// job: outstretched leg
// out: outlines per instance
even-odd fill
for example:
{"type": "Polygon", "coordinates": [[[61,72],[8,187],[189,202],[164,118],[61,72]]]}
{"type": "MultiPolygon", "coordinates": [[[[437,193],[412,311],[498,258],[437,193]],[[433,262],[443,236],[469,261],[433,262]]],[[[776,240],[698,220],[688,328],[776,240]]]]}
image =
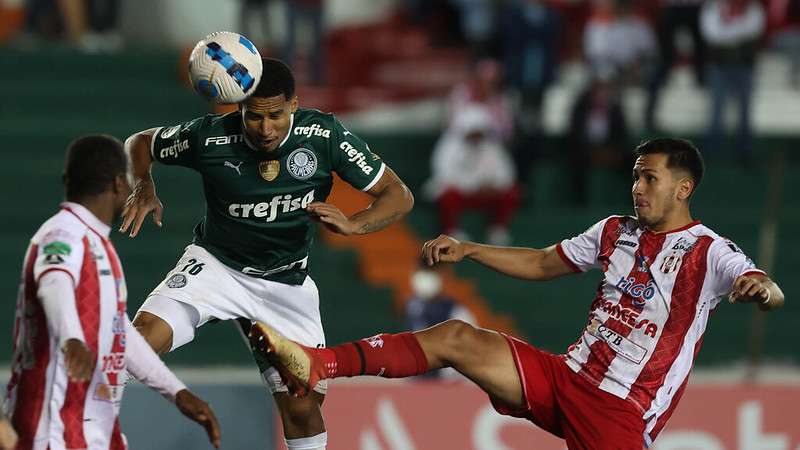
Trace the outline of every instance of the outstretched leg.
{"type": "Polygon", "coordinates": [[[264,352],[277,369],[293,394],[299,396],[305,395],[321,379],[367,375],[380,376],[388,378],[402,378],[445,367],[452,367],[476,384],[493,398],[509,405],[522,405],[524,400],[520,380],[508,341],[504,336],[494,331],[476,328],[462,321],[450,320],[416,333],[384,334],[330,348],[316,349],[303,346],[285,338],[267,325],[258,322],[251,327],[250,338],[254,350],[264,352]]]}

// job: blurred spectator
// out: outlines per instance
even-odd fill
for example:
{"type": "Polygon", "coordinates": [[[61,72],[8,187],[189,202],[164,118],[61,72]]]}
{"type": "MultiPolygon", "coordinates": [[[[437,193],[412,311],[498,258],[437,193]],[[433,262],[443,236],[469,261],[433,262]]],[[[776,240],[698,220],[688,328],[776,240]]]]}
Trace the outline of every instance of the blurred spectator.
{"type": "Polygon", "coordinates": [[[676,50],[676,42],[679,32],[686,31],[691,38],[693,55],[692,59],[696,81],[698,85],[704,85],[705,71],[705,43],[700,31],[700,11],[704,0],[660,0],[657,14],[656,27],[660,57],[657,66],[649,80],[648,91],[648,99],[645,114],[645,125],[650,131],[656,128],[655,117],[658,107],[660,91],[668,78],[675,62],[676,50]]]}
{"type": "Polygon", "coordinates": [[[471,49],[474,56],[479,57],[487,56],[490,41],[494,33],[495,25],[495,12],[493,0],[449,0],[450,4],[458,10],[460,15],[461,29],[467,42],[471,49]]]}
{"type": "Polygon", "coordinates": [[[304,23],[310,26],[310,35],[311,41],[306,53],[309,59],[310,67],[311,82],[316,85],[322,84],[325,79],[325,37],[324,14],[324,0],[286,0],[288,30],[284,58],[289,67],[296,67],[295,60],[297,53],[297,40],[301,33],[300,26],[304,23]]]}
{"type": "Polygon", "coordinates": [[[588,22],[584,35],[584,52],[592,72],[612,70],[618,74],[620,80],[629,83],[637,83],[641,81],[656,56],[655,38],[650,25],[634,11],[631,0],[596,0],[594,4],[595,8],[588,22]]]}
{"type": "Polygon", "coordinates": [[[450,95],[448,105],[448,126],[452,125],[453,120],[457,113],[472,105],[484,108],[491,112],[493,119],[490,124],[493,128],[493,133],[504,141],[510,139],[513,129],[513,112],[511,102],[508,96],[503,90],[502,82],[503,74],[501,65],[496,60],[482,59],[476,63],[468,79],[454,87],[450,95]]]}
{"type": "Polygon", "coordinates": [[[79,45],[80,41],[86,30],[87,22],[87,7],[84,0],[27,0],[25,7],[25,23],[22,31],[14,43],[20,48],[35,47],[39,42],[39,37],[64,33],[69,42],[73,45],[79,45]]]}
{"type": "Polygon", "coordinates": [[[567,149],[568,149],[569,177],[572,181],[574,200],[577,205],[585,205],[587,200],[590,171],[592,166],[603,166],[617,168],[627,180],[629,175],[629,169],[633,164],[632,155],[628,150],[629,131],[618,92],[613,81],[613,73],[606,71],[598,73],[586,89],[578,98],[571,111],[567,149]]]}
{"type": "Polygon", "coordinates": [[[718,151],[722,149],[723,122],[725,101],[729,95],[735,97],[739,105],[739,123],[737,127],[738,133],[736,144],[740,159],[747,160],[751,149],[752,129],[750,121],[750,103],[753,86],[753,76],[759,41],[765,26],[765,15],[761,4],[756,0],[712,0],[704,5],[701,14],[701,30],[708,45],[710,66],[707,81],[711,94],[711,116],[708,134],[709,148],[718,151]]]}
{"type": "MultiPolygon", "coordinates": [[[[411,276],[412,297],[407,301],[405,314],[408,328],[412,331],[421,330],[451,319],[461,320],[470,324],[477,326],[477,321],[473,314],[465,307],[443,293],[442,288],[442,280],[438,272],[432,268],[420,267],[411,276]]],[[[459,374],[450,368],[431,372],[422,377],[444,378],[450,378],[459,374]]]]}
{"type": "Polygon", "coordinates": [[[459,238],[465,238],[465,234],[459,227],[460,216],[465,209],[488,210],[492,214],[487,232],[487,241],[496,245],[505,245],[510,242],[509,225],[519,203],[519,191],[515,183],[514,166],[501,139],[494,131],[492,112],[487,108],[476,105],[471,105],[455,112],[450,125],[435,147],[432,158],[432,178],[426,182],[424,189],[428,197],[438,202],[440,221],[443,232],[459,238]]]}
{"type": "MultiPolygon", "coordinates": [[[[254,42],[254,38],[256,35],[253,23],[255,18],[259,22],[263,31],[262,35],[264,39],[271,40],[272,33],[269,24],[269,8],[274,0],[241,0],[239,20],[239,28],[244,35],[254,42]]],[[[266,43],[257,42],[257,46],[264,47],[266,43]]]]}
{"type": "Polygon", "coordinates": [[[410,330],[415,331],[423,329],[444,321],[454,319],[461,320],[471,324],[478,325],[474,315],[465,307],[446,295],[442,290],[442,278],[435,269],[422,266],[413,273],[411,278],[412,296],[406,303],[406,321],[410,330]]]}
{"type": "Polygon", "coordinates": [[[431,44],[435,46],[460,46],[464,44],[461,28],[461,24],[459,11],[451,5],[450,0],[404,0],[405,9],[412,24],[424,28],[431,40],[431,44]]]}
{"type": "Polygon", "coordinates": [[[474,57],[486,57],[489,53],[490,42],[495,32],[495,8],[496,0],[404,0],[405,6],[412,23],[425,26],[433,38],[435,45],[462,45],[466,43],[469,47],[474,57]]]}
{"type": "Polygon", "coordinates": [[[502,8],[500,33],[503,57],[509,84],[520,92],[524,109],[529,108],[538,111],[543,92],[554,80],[558,65],[558,44],[561,19],[558,12],[541,0],[508,0],[502,8]]]}
{"type": "Polygon", "coordinates": [[[508,0],[502,7],[499,34],[502,54],[506,69],[508,83],[519,95],[519,110],[517,114],[516,133],[512,147],[519,183],[527,184],[532,162],[539,146],[542,116],[541,112],[544,93],[555,79],[559,60],[559,42],[562,19],[559,13],[543,0],[508,0]]]}
{"type": "Polygon", "coordinates": [[[88,23],[89,27],[86,31],[80,38],[79,44],[81,49],[90,53],[95,53],[106,52],[111,53],[119,51],[123,45],[123,39],[118,29],[120,8],[118,0],[86,0],[88,23]]]}
{"type": "Polygon", "coordinates": [[[800,0],[769,0],[769,21],[771,33],[771,42],[772,46],[784,52],[788,57],[790,63],[789,78],[790,85],[796,89],[800,88],[800,0]]]}
{"type": "Polygon", "coordinates": [[[403,5],[407,14],[409,21],[415,25],[426,25],[429,18],[434,11],[438,11],[442,6],[445,0],[405,0],[403,5]]]}

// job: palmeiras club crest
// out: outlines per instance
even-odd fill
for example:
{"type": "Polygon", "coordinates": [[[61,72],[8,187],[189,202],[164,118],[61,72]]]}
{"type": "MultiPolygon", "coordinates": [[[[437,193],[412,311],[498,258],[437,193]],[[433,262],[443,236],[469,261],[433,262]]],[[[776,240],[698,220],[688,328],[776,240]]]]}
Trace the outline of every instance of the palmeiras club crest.
{"type": "Polygon", "coordinates": [[[170,288],[181,288],[187,285],[187,279],[185,275],[177,273],[179,274],[173,274],[167,282],[166,285],[170,288]]]}
{"type": "Polygon", "coordinates": [[[316,155],[309,149],[301,147],[296,149],[289,154],[286,162],[287,168],[292,177],[299,180],[305,180],[313,176],[316,171],[318,163],[316,155]]]}

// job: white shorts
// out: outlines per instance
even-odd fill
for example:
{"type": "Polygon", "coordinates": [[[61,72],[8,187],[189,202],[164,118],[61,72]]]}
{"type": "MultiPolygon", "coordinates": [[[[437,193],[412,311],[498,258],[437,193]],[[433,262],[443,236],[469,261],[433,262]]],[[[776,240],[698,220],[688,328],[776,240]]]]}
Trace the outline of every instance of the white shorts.
{"type": "MultiPolygon", "coordinates": [[[[191,244],[186,249],[178,264],[150,294],[139,310],[154,314],[168,323],[172,327],[173,335],[171,351],[193,340],[196,329],[210,320],[246,319],[266,323],[287,337],[309,347],[325,347],[325,340],[319,309],[319,293],[312,278],[308,276],[302,285],[292,285],[251,277],[226,266],[202,247],[191,244]]],[[[276,370],[271,367],[262,373],[263,380],[272,393],[288,391],[276,370]]],[[[321,393],[326,393],[327,384],[324,379],[314,389],[321,393]]]]}

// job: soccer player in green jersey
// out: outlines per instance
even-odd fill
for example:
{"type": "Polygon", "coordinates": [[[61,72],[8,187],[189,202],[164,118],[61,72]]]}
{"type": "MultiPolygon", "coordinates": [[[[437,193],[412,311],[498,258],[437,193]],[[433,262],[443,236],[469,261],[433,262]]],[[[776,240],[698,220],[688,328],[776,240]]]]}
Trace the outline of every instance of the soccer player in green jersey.
{"type": "MultiPolygon", "coordinates": [[[[194,229],[194,238],[173,270],[149,295],[134,319],[134,324],[157,352],[164,354],[193,340],[196,328],[213,319],[237,319],[246,334],[252,321],[266,322],[288,337],[314,348],[326,345],[320,317],[318,288],[308,274],[308,253],[314,239],[314,220],[343,235],[364,234],[377,231],[400,219],[413,208],[413,196],[405,184],[362,140],[345,128],[333,115],[316,110],[299,108],[292,71],[278,60],[263,57],[263,77],[251,97],[239,105],[239,110],[228,114],[208,115],[182,124],[145,130],[131,136],[127,141],[135,187],[127,203],[121,230],[135,237],[148,213],[160,227],[163,207],[158,198],[150,171],[153,161],[192,168],[202,175],[207,212],[194,229]],[[336,206],[324,202],[331,191],[333,171],[355,188],[366,192],[375,198],[369,208],[347,217],[336,206]]],[[[270,388],[280,412],[288,449],[325,449],[327,437],[320,409],[327,385],[318,385],[313,395],[303,399],[290,396],[276,371],[256,356],[265,384],[270,388]]]]}

